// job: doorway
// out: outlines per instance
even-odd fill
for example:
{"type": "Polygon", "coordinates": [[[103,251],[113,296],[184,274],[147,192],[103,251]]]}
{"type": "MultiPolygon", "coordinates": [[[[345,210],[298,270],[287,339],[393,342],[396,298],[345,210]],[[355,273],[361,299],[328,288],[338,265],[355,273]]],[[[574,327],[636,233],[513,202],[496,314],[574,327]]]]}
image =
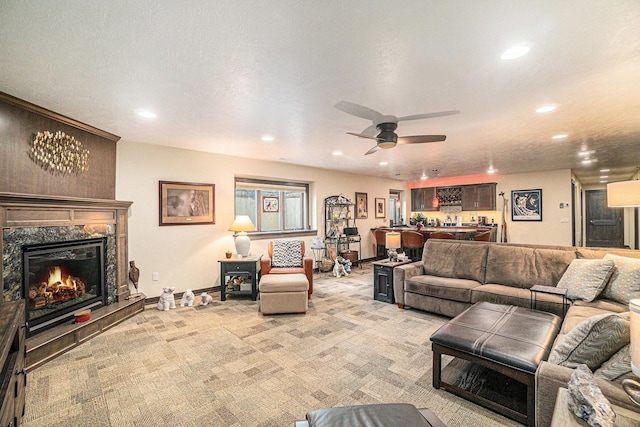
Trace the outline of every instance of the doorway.
{"type": "Polygon", "coordinates": [[[397,224],[401,224],[403,221],[401,211],[401,196],[400,191],[391,190],[389,196],[389,207],[388,211],[389,213],[390,225],[392,226],[397,224]]]}
{"type": "Polygon", "coordinates": [[[609,208],[607,205],[607,190],[586,190],[585,195],[586,236],[585,243],[585,247],[624,247],[624,212],[623,208],[609,208]]]}

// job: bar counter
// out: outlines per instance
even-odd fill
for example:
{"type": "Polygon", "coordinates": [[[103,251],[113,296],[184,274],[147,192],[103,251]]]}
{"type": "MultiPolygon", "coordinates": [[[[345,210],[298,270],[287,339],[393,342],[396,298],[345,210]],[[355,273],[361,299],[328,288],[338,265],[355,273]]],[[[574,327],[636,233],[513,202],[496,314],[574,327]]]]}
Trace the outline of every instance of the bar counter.
{"type": "MultiPolygon", "coordinates": [[[[472,239],[476,234],[497,228],[490,225],[484,226],[466,226],[464,225],[459,227],[455,226],[423,227],[419,230],[416,226],[383,227],[372,228],[371,231],[373,234],[377,230],[394,231],[398,232],[410,230],[411,231],[416,231],[422,234],[427,239],[429,238],[431,233],[438,231],[448,232],[454,234],[457,240],[467,240],[472,239]]],[[[492,241],[495,241],[495,235],[498,233],[492,233],[492,241]]]]}

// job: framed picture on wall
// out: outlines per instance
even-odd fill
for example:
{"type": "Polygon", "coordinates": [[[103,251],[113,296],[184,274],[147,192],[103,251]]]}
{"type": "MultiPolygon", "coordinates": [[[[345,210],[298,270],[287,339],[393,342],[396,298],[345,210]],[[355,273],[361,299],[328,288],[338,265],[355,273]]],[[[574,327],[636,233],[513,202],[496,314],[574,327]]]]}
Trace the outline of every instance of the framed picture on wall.
{"type": "Polygon", "coordinates": [[[262,199],[263,212],[275,213],[279,212],[279,199],[276,197],[267,196],[263,196],[262,199]]]}
{"type": "Polygon", "coordinates": [[[190,183],[181,182],[159,181],[159,226],[172,225],[214,224],[214,192],[215,188],[214,184],[190,183]]]}
{"type": "Polygon", "coordinates": [[[511,192],[512,212],[512,221],[542,221],[542,189],[534,189],[532,190],[515,190],[511,192]]]}
{"type": "Polygon", "coordinates": [[[375,198],[375,218],[385,218],[386,216],[386,200],[383,198],[375,198]]]}
{"type": "Polygon", "coordinates": [[[368,218],[368,206],[367,193],[361,193],[355,192],[356,210],[356,219],[364,219],[368,218]]]}

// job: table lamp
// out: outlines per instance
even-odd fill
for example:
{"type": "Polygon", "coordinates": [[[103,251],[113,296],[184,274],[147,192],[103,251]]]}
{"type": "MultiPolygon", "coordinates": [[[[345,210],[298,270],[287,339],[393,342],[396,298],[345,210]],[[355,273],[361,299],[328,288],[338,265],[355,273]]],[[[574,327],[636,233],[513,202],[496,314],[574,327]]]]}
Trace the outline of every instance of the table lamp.
{"type": "Polygon", "coordinates": [[[250,239],[246,232],[251,231],[256,231],[256,229],[248,215],[238,215],[229,228],[229,231],[234,231],[234,237],[237,254],[244,257],[248,256],[250,245],[250,239]]]}
{"type": "MultiPolygon", "coordinates": [[[[631,368],[633,373],[638,377],[640,377],[640,299],[633,299],[629,301],[630,317],[630,333],[631,343],[630,347],[631,359],[631,368]]],[[[640,406],[640,382],[633,379],[625,379],[622,384],[625,391],[633,402],[640,406]]]]}
{"type": "Polygon", "coordinates": [[[397,262],[398,258],[397,249],[401,248],[401,234],[398,232],[387,232],[385,238],[385,245],[388,250],[389,260],[391,262],[397,262]]]}
{"type": "Polygon", "coordinates": [[[616,182],[607,184],[607,203],[608,207],[635,207],[640,206],[640,180],[631,180],[627,181],[616,182]]]}

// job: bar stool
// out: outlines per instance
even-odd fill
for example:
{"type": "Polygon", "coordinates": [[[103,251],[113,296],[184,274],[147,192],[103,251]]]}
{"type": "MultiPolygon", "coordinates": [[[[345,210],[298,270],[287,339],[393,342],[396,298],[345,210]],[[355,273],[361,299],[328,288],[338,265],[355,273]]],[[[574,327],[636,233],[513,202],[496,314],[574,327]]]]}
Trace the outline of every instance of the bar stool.
{"type": "Polygon", "coordinates": [[[442,231],[435,231],[430,234],[430,238],[435,239],[450,239],[455,240],[455,236],[453,233],[442,231]]]}
{"type": "Polygon", "coordinates": [[[386,238],[387,230],[379,229],[375,229],[374,234],[375,246],[374,251],[376,255],[376,259],[382,259],[387,257],[386,244],[386,238]]]}
{"type": "Polygon", "coordinates": [[[422,259],[422,255],[424,246],[424,238],[422,234],[418,232],[414,231],[401,231],[401,237],[402,243],[405,254],[413,261],[417,261],[422,259]]]}

